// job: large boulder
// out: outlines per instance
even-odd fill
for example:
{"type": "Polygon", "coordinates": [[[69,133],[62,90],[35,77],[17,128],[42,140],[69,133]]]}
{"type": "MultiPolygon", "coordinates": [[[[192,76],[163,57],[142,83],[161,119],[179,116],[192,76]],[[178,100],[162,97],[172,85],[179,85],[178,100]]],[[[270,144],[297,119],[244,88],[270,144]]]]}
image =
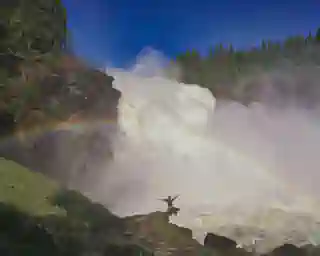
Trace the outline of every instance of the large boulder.
{"type": "Polygon", "coordinates": [[[271,256],[306,256],[308,255],[306,251],[302,248],[296,247],[295,245],[289,244],[285,244],[281,246],[276,248],[266,255],[271,256]]]}
{"type": "Polygon", "coordinates": [[[219,250],[223,250],[224,251],[236,248],[237,244],[236,242],[226,237],[218,235],[212,233],[208,233],[205,238],[204,241],[204,246],[207,247],[219,250]]]}
{"type": "MultiPolygon", "coordinates": [[[[241,256],[252,255],[252,253],[248,252],[242,248],[238,247],[236,242],[224,236],[222,236],[212,233],[207,233],[207,234],[204,240],[204,247],[210,249],[219,255],[241,256]]],[[[216,254],[212,254],[215,255],[217,255],[216,254]]]]}
{"type": "Polygon", "coordinates": [[[14,116],[11,114],[7,112],[1,111],[0,114],[0,124],[1,122],[0,131],[0,137],[3,137],[8,135],[13,132],[15,124],[14,121],[14,116]]]}
{"type": "Polygon", "coordinates": [[[177,226],[171,223],[166,212],[154,212],[147,215],[134,216],[126,218],[127,229],[127,235],[131,236],[132,241],[139,241],[139,244],[151,249],[157,255],[188,256],[201,255],[200,251],[204,248],[192,237],[192,231],[186,228],[177,226]]]}

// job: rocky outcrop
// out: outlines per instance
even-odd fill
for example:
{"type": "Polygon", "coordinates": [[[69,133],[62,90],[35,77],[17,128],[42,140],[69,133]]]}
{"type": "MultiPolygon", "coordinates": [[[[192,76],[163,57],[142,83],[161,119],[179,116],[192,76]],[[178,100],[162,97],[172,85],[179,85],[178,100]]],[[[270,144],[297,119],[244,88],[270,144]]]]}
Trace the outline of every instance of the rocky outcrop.
{"type": "Polygon", "coordinates": [[[285,244],[281,246],[277,248],[276,248],[266,255],[271,256],[308,256],[307,251],[302,248],[297,247],[291,244],[285,244]]]}
{"type": "MultiPolygon", "coordinates": [[[[1,122],[3,124],[1,134],[8,136],[11,132],[11,137],[1,141],[0,146],[0,155],[24,165],[32,169],[49,175],[65,184],[75,187],[80,186],[81,180],[94,178],[94,174],[86,173],[89,169],[94,171],[112,156],[112,141],[117,129],[117,105],[121,93],[112,88],[113,78],[101,72],[88,67],[70,56],[64,56],[54,65],[48,66],[46,71],[42,71],[35,67],[28,74],[30,80],[34,82],[37,98],[31,98],[23,103],[22,109],[11,114],[7,111],[3,111],[1,122]]],[[[26,91],[11,91],[9,92],[16,95],[13,100],[20,101],[26,91]]]]}
{"type": "Polygon", "coordinates": [[[223,236],[216,235],[212,233],[208,233],[205,238],[204,241],[204,246],[211,248],[214,248],[220,250],[224,250],[235,249],[237,245],[236,242],[230,239],[223,236]]]}
{"type": "Polygon", "coordinates": [[[203,248],[197,241],[192,238],[192,231],[186,228],[180,227],[170,223],[167,213],[163,212],[155,212],[148,215],[134,216],[125,219],[127,227],[127,236],[130,237],[130,240],[136,243],[141,244],[145,247],[149,248],[157,255],[171,255],[180,256],[184,255],[188,256],[197,255],[203,248]]]}
{"type": "Polygon", "coordinates": [[[205,238],[204,241],[204,247],[212,250],[223,255],[250,255],[250,253],[245,251],[244,249],[238,247],[236,242],[224,236],[222,236],[212,233],[208,233],[205,238]]]}

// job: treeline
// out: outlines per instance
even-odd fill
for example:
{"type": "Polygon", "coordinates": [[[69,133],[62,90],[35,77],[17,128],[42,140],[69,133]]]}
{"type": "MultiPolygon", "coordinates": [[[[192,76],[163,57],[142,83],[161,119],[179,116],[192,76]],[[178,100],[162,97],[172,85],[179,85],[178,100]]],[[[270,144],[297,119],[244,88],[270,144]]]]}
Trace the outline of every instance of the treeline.
{"type": "MultiPolygon", "coordinates": [[[[320,65],[320,27],[314,34],[310,32],[307,37],[301,36],[291,36],[282,42],[278,42],[263,40],[260,46],[254,47],[248,50],[237,50],[231,45],[226,46],[222,44],[210,48],[208,52],[205,56],[201,56],[197,50],[190,50],[176,57],[173,63],[178,65],[180,69],[180,80],[185,83],[192,84],[197,84],[209,88],[216,97],[229,98],[237,100],[242,100],[238,94],[239,81],[244,78],[264,72],[269,72],[279,68],[298,67],[303,65],[314,67],[320,65]]],[[[254,86],[248,84],[247,87],[254,86]]],[[[244,90],[242,94],[246,94],[244,90]]]]}

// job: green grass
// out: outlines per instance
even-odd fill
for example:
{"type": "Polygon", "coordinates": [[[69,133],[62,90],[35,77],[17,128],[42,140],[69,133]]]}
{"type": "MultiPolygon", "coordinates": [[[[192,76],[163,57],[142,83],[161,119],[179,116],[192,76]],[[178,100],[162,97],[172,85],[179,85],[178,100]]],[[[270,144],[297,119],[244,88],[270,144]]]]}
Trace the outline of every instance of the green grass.
{"type": "Polygon", "coordinates": [[[43,216],[49,214],[65,215],[65,211],[59,207],[55,206],[50,203],[50,198],[56,194],[59,189],[58,185],[44,176],[38,173],[32,172],[26,168],[12,161],[7,160],[3,158],[0,158],[0,202],[12,205],[22,211],[35,216],[43,216]]]}

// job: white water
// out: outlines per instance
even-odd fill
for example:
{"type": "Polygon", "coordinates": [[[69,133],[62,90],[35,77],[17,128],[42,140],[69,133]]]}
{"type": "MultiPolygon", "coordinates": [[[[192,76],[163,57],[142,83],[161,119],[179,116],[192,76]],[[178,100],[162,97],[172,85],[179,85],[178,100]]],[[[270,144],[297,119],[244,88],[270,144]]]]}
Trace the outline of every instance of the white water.
{"type": "MultiPolygon", "coordinates": [[[[262,105],[256,104],[248,108],[235,103],[224,103],[216,107],[216,101],[209,91],[196,85],[185,85],[163,78],[159,72],[150,73],[148,63],[143,62],[130,72],[115,70],[107,70],[115,78],[114,87],[123,93],[119,105],[119,126],[121,131],[115,150],[115,160],[96,186],[102,199],[112,211],[122,216],[151,212],[157,210],[165,210],[165,205],[157,199],[171,195],[180,194],[176,203],[181,209],[180,215],[171,220],[176,223],[192,229],[196,238],[201,242],[205,233],[211,231],[232,236],[245,243],[258,234],[259,230],[249,231],[247,235],[239,236],[232,234],[236,226],[241,226],[244,230],[249,227],[262,228],[267,238],[261,246],[261,250],[281,242],[292,229],[298,229],[298,237],[294,238],[296,243],[309,238],[314,232],[320,212],[315,199],[320,195],[317,183],[319,175],[315,170],[320,167],[318,156],[320,149],[320,129],[313,114],[300,109],[291,109],[273,110],[262,105]],[[300,215],[307,216],[312,215],[312,222],[306,220],[301,224],[300,215]]],[[[152,64],[154,72],[154,58],[152,64]]]]}

